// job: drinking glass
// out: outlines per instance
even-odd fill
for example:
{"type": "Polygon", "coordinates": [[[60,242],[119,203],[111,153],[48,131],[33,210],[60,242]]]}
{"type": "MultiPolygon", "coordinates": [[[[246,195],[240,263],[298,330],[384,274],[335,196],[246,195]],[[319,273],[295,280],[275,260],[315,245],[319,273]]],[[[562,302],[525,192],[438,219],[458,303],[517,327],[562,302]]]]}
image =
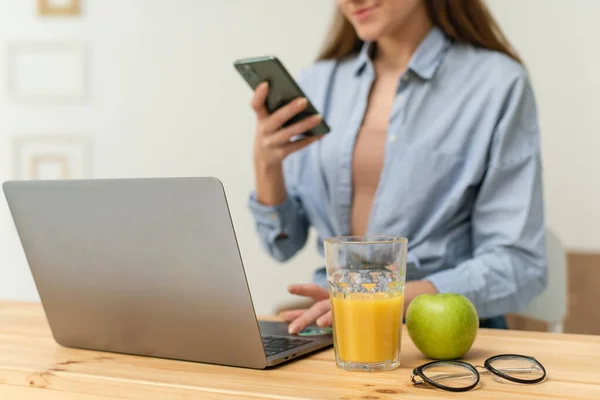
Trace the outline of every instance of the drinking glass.
{"type": "Polygon", "coordinates": [[[337,366],[348,371],[379,371],[396,369],[400,364],[400,354],[406,266],[406,258],[408,239],[396,236],[351,236],[329,238],[324,241],[329,292],[332,305],[332,313],[334,348],[337,366]]]}

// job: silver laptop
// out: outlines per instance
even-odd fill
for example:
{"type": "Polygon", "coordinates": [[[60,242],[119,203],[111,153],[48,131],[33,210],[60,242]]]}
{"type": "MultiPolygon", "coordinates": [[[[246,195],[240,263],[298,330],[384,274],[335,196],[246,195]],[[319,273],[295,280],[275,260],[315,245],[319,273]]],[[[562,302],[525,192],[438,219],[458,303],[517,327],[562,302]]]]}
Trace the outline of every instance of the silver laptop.
{"type": "Polygon", "coordinates": [[[218,179],[207,177],[194,178],[161,178],[11,181],[4,183],[3,189],[54,338],[60,346],[261,369],[290,360],[332,345],[331,333],[314,336],[289,336],[286,323],[258,321],[255,312],[223,187],[218,179]]]}

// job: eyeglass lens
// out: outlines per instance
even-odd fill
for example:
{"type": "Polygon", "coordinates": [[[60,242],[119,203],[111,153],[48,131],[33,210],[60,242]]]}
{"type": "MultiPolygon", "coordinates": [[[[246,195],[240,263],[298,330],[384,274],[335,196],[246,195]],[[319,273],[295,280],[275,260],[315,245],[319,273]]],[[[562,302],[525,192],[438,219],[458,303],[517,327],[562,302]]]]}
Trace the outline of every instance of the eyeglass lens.
{"type": "Polygon", "coordinates": [[[476,372],[469,368],[460,364],[449,362],[440,362],[428,366],[422,369],[423,375],[440,386],[457,389],[469,387],[477,381],[477,376],[476,372]]]}
{"type": "Polygon", "coordinates": [[[535,381],[540,379],[544,374],[541,365],[534,360],[528,358],[516,356],[503,356],[490,360],[489,365],[497,371],[510,377],[525,381],[535,381]]]}

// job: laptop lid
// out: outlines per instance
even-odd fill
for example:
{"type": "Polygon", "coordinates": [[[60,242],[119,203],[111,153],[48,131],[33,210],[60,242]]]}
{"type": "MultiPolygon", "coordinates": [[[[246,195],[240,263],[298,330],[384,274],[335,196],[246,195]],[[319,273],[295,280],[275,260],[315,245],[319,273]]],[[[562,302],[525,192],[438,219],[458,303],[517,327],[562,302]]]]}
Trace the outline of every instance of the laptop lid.
{"type": "Polygon", "coordinates": [[[267,363],[256,317],[222,184],[217,178],[157,178],[121,179],[9,181],[2,186],[55,340],[62,346],[263,369],[267,363]]]}

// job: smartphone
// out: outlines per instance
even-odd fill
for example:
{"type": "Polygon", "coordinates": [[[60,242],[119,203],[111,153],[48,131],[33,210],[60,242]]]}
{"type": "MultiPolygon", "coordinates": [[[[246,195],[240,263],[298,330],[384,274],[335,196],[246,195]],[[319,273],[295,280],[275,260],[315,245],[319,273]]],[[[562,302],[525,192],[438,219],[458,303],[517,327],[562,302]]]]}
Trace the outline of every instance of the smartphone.
{"type": "MultiPolygon", "coordinates": [[[[307,98],[308,104],[306,108],[287,121],[283,126],[288,126],[305,118],[318,113],[316,109],[287,70],[283,65],[280,60],[273,56],[265,56],[241,59],[234,61],[234,66],[241,75],[253,90],[261,83],[266,80],[269,84],[269,93],[265,104],[269,113],[272,113],[296,98],[301,97],[307,98]]],[[[302,134],[302,136],[307,136],[324,135],[330,132],[330,128],[323,118],[320,124],[316,127],[302,134]]]]}

